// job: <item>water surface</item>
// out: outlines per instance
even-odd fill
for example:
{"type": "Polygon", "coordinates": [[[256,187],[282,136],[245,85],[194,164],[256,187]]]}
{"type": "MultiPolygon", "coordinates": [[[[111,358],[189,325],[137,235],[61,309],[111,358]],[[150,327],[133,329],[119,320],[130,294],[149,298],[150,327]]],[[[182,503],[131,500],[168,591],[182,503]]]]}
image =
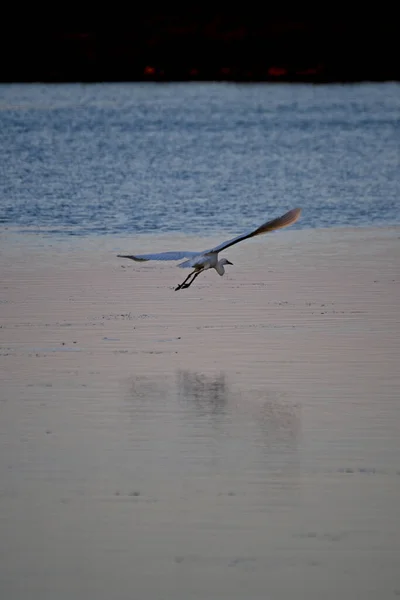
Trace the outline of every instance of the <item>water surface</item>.
{"type": "Polygon", "coordinates": [[[0,85],[0,223],[77,235],[98,233],[117,234],[180,232],[209,235],[223,230],[230,233],[239,232],[295,206],[303,206],[304,214],[297,228],[386,224],[399,223],[400,86],[395,83],[324,86],[300,85],[282,85],[184,84],[13,85],[0,85]]]}

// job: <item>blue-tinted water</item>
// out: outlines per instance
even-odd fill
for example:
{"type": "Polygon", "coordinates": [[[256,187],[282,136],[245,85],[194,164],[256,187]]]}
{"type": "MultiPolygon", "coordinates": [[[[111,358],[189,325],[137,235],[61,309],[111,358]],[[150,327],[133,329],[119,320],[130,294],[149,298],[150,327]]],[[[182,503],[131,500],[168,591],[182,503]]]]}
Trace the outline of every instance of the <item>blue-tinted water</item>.
{"type": "Polygon", "coordinates": [[[295,228],[370,225],[400,223],[400,84],[389,83],[336,86],[197,84],[110,84],[88,85],[0,85],[0,223],[34,228],[46,227],[52,231],[75,235],[103,233],[118,234],[182,231],[198,234],[212,234],[219,230],[239,232],[295,206],[303,207],[302,219],[295,228]]]}

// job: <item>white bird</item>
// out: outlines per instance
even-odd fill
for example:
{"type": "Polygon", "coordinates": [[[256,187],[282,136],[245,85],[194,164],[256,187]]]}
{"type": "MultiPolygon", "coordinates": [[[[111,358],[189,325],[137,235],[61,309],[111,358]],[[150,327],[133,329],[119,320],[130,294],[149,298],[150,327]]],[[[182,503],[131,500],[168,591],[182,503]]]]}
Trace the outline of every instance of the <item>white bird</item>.
{"type": "Polygon", "coordinates": [[[194,269],[181,284],[176,287],[175,291],[188,288],[193,282],[199,274],[209,269],[214,268],[221,277],[225,272],[224,265],[234,265],[225,258],[218,260],[218,253],[233,245],[249,238],[291,225],[299,219],[301,212],[301,208],[294,208],[281,216],[266,222],[257,228],[224,242],[213,248],[202,252],[182,251],[174,251],[151,254],[137,255],[117,255],[118,257],[131,259],[139,262],[151,260],[162,261],[177,261],[185,258],[189,259],[177,265],[181,268],[192,268],[194,269]],[[188,281],[193,276],[189,283],[188,281]]]}

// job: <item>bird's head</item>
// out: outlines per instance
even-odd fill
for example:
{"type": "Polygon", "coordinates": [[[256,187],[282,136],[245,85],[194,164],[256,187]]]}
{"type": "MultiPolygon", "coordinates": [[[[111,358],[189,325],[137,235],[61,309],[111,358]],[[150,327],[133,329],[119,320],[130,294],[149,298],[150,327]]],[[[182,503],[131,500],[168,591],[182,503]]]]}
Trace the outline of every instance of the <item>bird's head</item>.
{"type": "Polygon", "coordinates": [[[228,265],[233,265],[233,263],[232,263],[228,260],[226,258],[222,258],[219,262],[219,263],[221,266],[228,265]]]}

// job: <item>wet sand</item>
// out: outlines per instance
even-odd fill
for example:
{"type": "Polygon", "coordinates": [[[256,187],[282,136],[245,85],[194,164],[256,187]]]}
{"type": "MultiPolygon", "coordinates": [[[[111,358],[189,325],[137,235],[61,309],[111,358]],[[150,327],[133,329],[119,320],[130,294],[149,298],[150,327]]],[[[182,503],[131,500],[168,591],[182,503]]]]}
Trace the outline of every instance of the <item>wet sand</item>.
{"type": "Polygon", "coordinates": [[[118,252],[210,247],[224,237],[208,240],[166,237],[61,239],[3,229],[0,233],[0,530],[0,597],[6,599],[179,599],[394,598],[400,594],[400,227],[354,230],[285,231],[229,249],[225,254],[234,264],[223,279],[211,272],[201,275],[191,289],[175,292],[174,288],[188,272],[160,263],[138,264],[116,258],[118,252]]]}

